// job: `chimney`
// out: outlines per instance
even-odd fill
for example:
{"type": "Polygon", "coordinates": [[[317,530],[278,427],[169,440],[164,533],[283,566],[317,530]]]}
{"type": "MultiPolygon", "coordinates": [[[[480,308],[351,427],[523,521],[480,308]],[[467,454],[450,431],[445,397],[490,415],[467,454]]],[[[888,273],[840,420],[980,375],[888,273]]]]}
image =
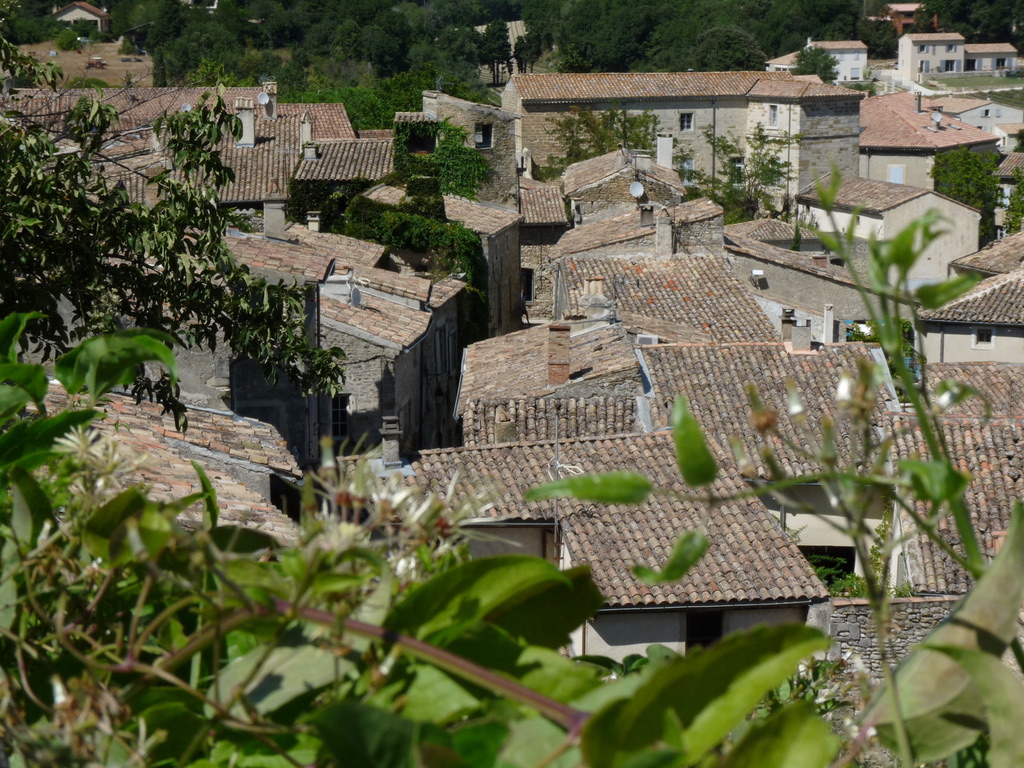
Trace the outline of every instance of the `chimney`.
{"type": "Polygon", "coordinates": [[[275,81],[268,81],[263,84],[263,90],[259,97],[260,104],[263,105],[266,119],[274,121],[277,117],[277,85],[275,81]]]}
{"type": "Polygon", "coordinates": [[[652,160],[650,155],[646,153],[638,153],[640,152],[634,154],[634,168],[639,172],[651,172],[652,160]]]}
{"type": "Polygon", "coordinates": [[[673,232],[672,221],[667,209],[663,208],[657,213],[655,227],[655,254],[661,256],[672,255],[675,251],[673,239],[673,232]]]}
{"type": "Polygon", "coordinates": [[[533,179],[532,170],[532,151],[528,148],[524,148],[522,152],[523,176],[528,179],[533,179]]]}
{"type": "Polygon", "coordinates": [[[303,113],[300,123],[300,144],[304,147],[313,141],[312,121],[308,112],[309,111],[303,113]]]}
{"type": "Polygon", "coordinates": [[[310,142],[303,144],[303,160],[308,161],[313,161],[317,160],[319,155],[318,151],[319,147],[317,144],[310,142]]]}
{"type": "Polygon", "coordinates": [[[780,322],[782,338],[784,342],[792,340],[793,334],[793,327],[796,323],[795,314],[795,310],[791,308],[783,308],[780,322]]]}
{"type": "Polygon", "coordinates": [[[600,276],[585,278],[585,294],[590,295],[604,295],[603,290],[604,278],[600,276]]]}
{"type": "Polygon", "coordinates": [[[626,167],[628,160],[627,153],[620,144],[619,147],[616,158],[616,164],[615,171],[621,170],[626,167]]]}
{"type": "Polygon", "coordinates": [[[670,168],[673,168],[674,140],[671,134],[659,134],[657,137],[656,152],[656,161],[659,165],[670,168]]]}
{"type": "Polygon", "coordinates": [[[809,351],[812,349],[811,338],[811,324],[809,319],[805,320],[797,320],[792,330],[792,349],[794,352],[799,351],[809,351]]]}
{"type": "Polygon", "coordinates": [[[551,325],[549,329],[549,333],[547,345],[548,357],[548,387],[555,387],[564,384],[569,380],[570,368],[569,354],[570,355],[569,325],[551,325]]]}
{"type": "Polygon", "coordinates": [[[382,444],[382,462],[385,470],[399,469],[402,465],[400,454],[400,440],[401,436],[398,417],[394,415],[387,415],[382,418],[381,434],[382,444]]]}
{"type": "Polygon", "coordinates": [[[922,113],[922,96],[921,92],[915,92],[915,113],[922,113]]]}
{"type": "Polygon", "coordinates": [[[244,148],[251,148],[255,146],[255,109],[253,99],[246,97],[236,98],[234,103],[236,111],[242,123],[242,135],[237,144],[237,147],[244,148]]]}
{"type": "Polygon", "coordinates": [[[824,344],[832,344],[836,342],[836,334],[834,314],[834,306],[831,304],[824,305],[823,326],[823,336],[822,340],[824,344]]]}
{"type": "Polygon", "coordinates": [[[640,225],[643,227],[649,227],[654,225],[654,214],[653,205],[647,204],[639,205],[640,213],[640,225]]]}
{"type": "Polygon", "coordinates": [[[320,232],[320,211],[309,211],[307,214],[307,228],[312,232],[320,232]]]}
{"type": "Polygon", "coordinates": [[[263,235],[268,238],[284,240],[286,225],[285,206],[287,199],[279,190],[276,179],[271,181],[270,187],[264,199],[263,235]]]}

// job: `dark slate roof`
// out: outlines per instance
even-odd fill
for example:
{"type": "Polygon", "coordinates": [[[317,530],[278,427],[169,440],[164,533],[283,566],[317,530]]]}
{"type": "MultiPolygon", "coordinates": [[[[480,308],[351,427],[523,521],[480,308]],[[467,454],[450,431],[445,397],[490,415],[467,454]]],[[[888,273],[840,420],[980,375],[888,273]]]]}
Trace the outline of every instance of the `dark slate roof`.
{"type": "Polygon", "coordinates": [[[677,255],[665,257],[594,256],[578,255],[564,258],[558,263],[569,292],[569,317],[582,316],[579,300],[585,288],[585,278],[604,277],[604,295],[613,301],[617,310],[670,322],[705,333],[716,342],[774,341],[778,335],[769,319],[731,270],[728,260],[720,255],[677,255]]]}
{"type": "Polygon", "coordinates": [[[934,322],[971,323],[983,323],[999,325],[1024,325],[1024,268],[1006,274],[994,276],[984,280],[961,297],[936,310],[921,310],[920,318],[934,322]]]}
{"type": "Polygon", "coordinates": [[[320,144],[318,158],[314,160],[299,159],[295,172],[295,180],[313,180],[346,181],[358,179],[377,181],[393,172],[392,140],[380,140],[356,139],[355,140],[324,142],[320,144]]]}
{"type": "MultiPolygon", "coordinates": [[[[792,353],[783,342],[754,344],[688,345],[662,345],[642,348],[655,394],[652,417],[655,426],[670,426],[672,405],[679,394],[685,395],[695,417],[709,436],[727,451],[732,439],[739,439],[754,465],[758,477],[768,477],[767,470],[760,458],[763,447],[768,446],[774,451],[781,466],[790,476],[822,470],[787,443],[810,448],[822,437],[822,422],[827,419],[836,423],[841,463],[848,458],[841,450],[847,441],[841,439],[849,423],[844,411],[836,400],[837,387],[844,371],[856,377],[859,363],[872,361],[867,344],[844,344],[823,346],[813,353],[792,353]],[[752,423],[748,389],[751,385],[756,389],[765,407],[777,421],[777,434],[759,431],[752,423]],[[787,386],[793,386],[803,401],[806,429],[789,417],[787,386]]],[[[876,413],[880,418],[884,408],[880,392],[876,413]]]]}
{"type": "MultiPolygon", "coordinates": [[[[507,399],[542,396],[557,392],[557,388],[548,385],[548,342],[551,335],[550,326],[538,326],[478,342],[467,348],[460,395],[460,412],[468,401],[476,399],[507,399]]],[[[616,324],[570,335],[570,384],[588,380],[598,387],[603,379],[617,385],[624,378],[631,382],[632,393],[638,393],[641,388],[639,363],[625,330],[616,324]]]]}
{"type": "MultiPolygon", "coordinates": [[[[417,485],[445,496],[452,489],[450,501],[459,502],[485,493],[493,502],[486,515],[496,520],[552,521],[557,513],[570,565],[589,564],[609,607],[622,608],[646,606],[681,607],[700,605],[752,605],[786,601],[808,602],[826,597],[826,591],[796,547],[758,500],[752,498],[712,507],[667,496],[655,496],[644,504],[633,506],[585,503],[569,500],[524,502],[525,489],[567,473],[641,469],[658,486],[686,494],[676,469],[671,434],[656,434],[560,441],[557,447],[550,442],[426,451],[412,464],[417,485]],[[708,553],[682,581],[649,587],[638,582],[630,570],[635,563],[659,568],[665,563],[679,534],[704,525],[711,543],[708,553]]],[[[713,487],[716,494],[729,495],[745,490],[739,481],[722,479],[713,487]]]]}
{"type": "MultiPolygon", "coordinates": [[[[995,551],[996,534],[1007,530],[1011,512],[1016,501],[1024,497],[1024,420],[1001,418],[989,421],[967,417],[941,417],[940,422],[955,468],[972,476],[964,496],[983,554],[991,557],[995,551]]],[[[924,536],[917,534],[906,543],[910,580],[917,591],[944,594],[963,594],[969,590],[972,580],[964,569],[954,562],[940,547],[924,536]]],[[[909,416],[892,417],[892,426],[895,436],[894,459],[899,460],[930,456],[916,420],[909,416]]],[[[951,517],[947,515],[938,521],[938,533],[952,549],[962,555],[962,543],[951,517]]],[[[905,519],[905,530],[915,530],[913,520],[905,519]]],[[[926,507],[918,502],[916,512],[923,515],[926,507]]]]}
{"type": "Polygon", "coordinates": [[[631,396],[596,396],[573,398],[561,398],[552,396],[543,398],[473,399],[467,402],[462,414],[463,445],[473,447],[501,443],[548,440],[565,439],[638,433],[643,430],[638,411],[637,397],[631,396]]]}
{"type": "Polygon", "coordinates": [[[1024,232],[1018,232],[993,242],[976,252],[960,258],[953,262],[954,266],[990,275],[1003,274],[1020,269],[1024,263],[1024,232]]]}
{"type": "Polygon", "coordinates": [[[969,397],[961,402],[945,407],[943,411],[946,415],[967,416],[981,418],[992,416],[1019,418],[1024,418],[1024,365],[1010,363],[979,362],[975,363],[929,363],[927,367],[927,388],[934,401],[936,388],[942,381],[954,381],[971,387],[981,393],[981,397],[969,397]]]}
{"type": "MultiPolygon", "coordinates": [[[[121,487],[138,484],[147,485],[154,500],[171,501],[202,490],[201,482],[191,462],[198,462],[216,489],[221,524],[243,525],[264,530],[284,542],[292,542],[298,537],[298,526],[251,485],[251,477],[273,473],[295,480],[302,475],[280,434],[270,425],[231,413],[188,409],[188,430],[183,433],[177,430],[172,416],[162,413],[162,406],[148,402],[136,403],[134,397],[112,393],[97,407],[104,416],[93,425],[102,434],[117,442],[127,458],[145,457],[141,466],[116,478],[121,487]]],[[[179,515],[179,521],[188,528],[202,526],[203,504],[195,504],[179,515]]],[[[46,403],[51,412],[58,412],[67,406],[67,394],[57,385],[52,385],[46,403]]]]}

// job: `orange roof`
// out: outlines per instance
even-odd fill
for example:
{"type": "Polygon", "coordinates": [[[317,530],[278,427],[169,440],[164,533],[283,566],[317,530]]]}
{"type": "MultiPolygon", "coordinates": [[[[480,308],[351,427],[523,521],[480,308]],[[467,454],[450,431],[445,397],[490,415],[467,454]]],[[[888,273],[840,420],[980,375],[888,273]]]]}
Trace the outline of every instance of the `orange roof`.
{"type": "Polygon", "coordinates": [[[869,98],[861,102],[860,119],[862,129],[860,148],[897,149],[935,151],[956,147],[992,143],[994,147],[999,137],[944,114],[939,129],[934,129],[931,110],[916,112],[914,95],[910,93],[897,93],[869,98]]]}

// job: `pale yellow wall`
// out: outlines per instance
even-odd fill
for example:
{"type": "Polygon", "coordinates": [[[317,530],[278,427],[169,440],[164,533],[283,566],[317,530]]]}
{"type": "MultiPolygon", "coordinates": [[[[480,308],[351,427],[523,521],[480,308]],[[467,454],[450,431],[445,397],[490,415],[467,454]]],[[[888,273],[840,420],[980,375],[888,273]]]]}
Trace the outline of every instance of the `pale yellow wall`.
{"type": "Polygon", "coordinates": [[[498,555],[514,554],[550,558],[551,554],[551,540],[552,534],[549,527],[542,527],[479,525],[466,526],[470,536],[470,555],[475,558],[498,555]]]}
{"type": "Polygon", "coordinates": [[[922,337],[922,347],[928,362],[995,362],[1018,363],[1024,362],[1024,329],[1019,327],[990,326],[983,324],[947,324],[943,327],[935,323],[924,323],[922,337]],[[975,345],[975,329],[979,326],[993,329],[993,339],[990,345],[975,345]]]}
{"type": "Polygon", "coordinates": [[[913,288],[921,284],[945,280],[948,276],[950,262],[977,251],[979,244],[980,213],[938,195],[926,195],[886,212],[881,237],[891,239],[913,222],[930,211],[936,211],[943,219],[940,225],[944,233],[929,245],[915,263],[908,276],[909,287],[913,288]]]}

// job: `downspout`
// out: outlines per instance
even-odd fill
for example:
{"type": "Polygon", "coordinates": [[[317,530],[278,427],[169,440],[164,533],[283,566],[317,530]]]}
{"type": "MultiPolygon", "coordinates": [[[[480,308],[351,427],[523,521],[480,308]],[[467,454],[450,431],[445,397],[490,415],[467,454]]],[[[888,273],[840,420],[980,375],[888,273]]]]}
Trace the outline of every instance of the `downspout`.
{"type": "MultiPolygon", "coordinates": [[[[793,147],[792,134],[792,123],[793,109],[794,105],[790,103],[788,113],[787,136],[789,140],[787,146],[787,163],[789,167],[789,173],[787,177],[786,194],[787,192],[787,202],[792,197],[791,188],[791,184],[793,180],[792,151],[793,147]]],[[[799,221],[797,218],[797,224],[799,227],[799,221]]]]}
{"type": "Polygon", "coordinates": [[[945,331],[945,324],[939,324],[940,344],[940,363],[944,362],[945,331]]]}
{"type": "MultiPolygon", "coordinates": [[[[308,400],[310,407],[310,420],[312,428],[310,438],[307,442],[307,456],[315,457],[315,461],[319,462],[319,447],[321,435],[320,393],[314,392],[309,395],[308,400]]],[[[317,349],[322,349],[321,304],[321,282],[316,282],[315,287],[315,344],[317,349]]],[[[331,266],[333,272],[333,262],[331,266]]]]}
{"type": "Polygon", "coordinates": [[[717,154],[715,142],[717,138],[717,116],[716,99],[712,97],[711,102],[713,115],[712,128],[712,179],[714,179],[716,175],[717,165],[717,154]]]}

